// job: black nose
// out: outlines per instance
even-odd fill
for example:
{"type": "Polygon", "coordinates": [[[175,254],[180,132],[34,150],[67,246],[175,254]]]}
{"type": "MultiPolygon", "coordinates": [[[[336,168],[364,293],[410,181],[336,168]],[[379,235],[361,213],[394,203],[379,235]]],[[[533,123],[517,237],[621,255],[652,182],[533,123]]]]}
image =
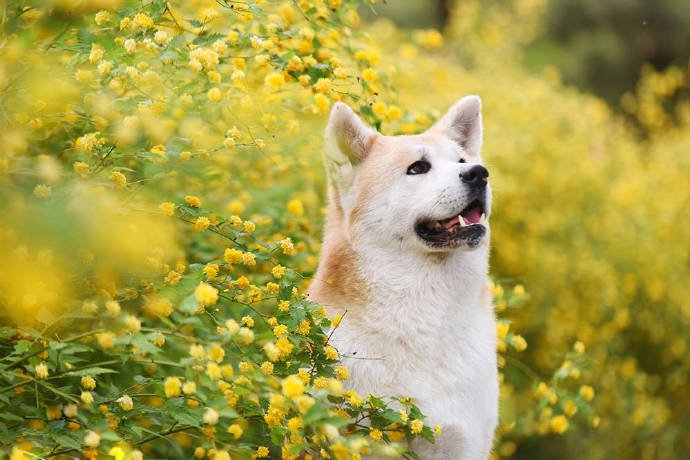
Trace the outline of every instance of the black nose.
{"type": "Polygon", "coordinates": [[[490,175],[487,169],[481,165],[474,165],[468,170],[460,174],[460,177],[463,182],[472,186],[485,186],[487,182],[487,177],[490,175]]]}

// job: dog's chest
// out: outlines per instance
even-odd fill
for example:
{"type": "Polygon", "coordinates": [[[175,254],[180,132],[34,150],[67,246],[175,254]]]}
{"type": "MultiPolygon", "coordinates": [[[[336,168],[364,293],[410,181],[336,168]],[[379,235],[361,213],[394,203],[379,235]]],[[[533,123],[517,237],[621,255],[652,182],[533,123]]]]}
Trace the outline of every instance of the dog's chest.
{"type": "Polygon", "coordinates": [[[497,392],[496,384],[495,327],[491,311],[479,303],[478,294],[471,300],[467,297],[424,292],[414,296],[403,290],[391,294],[373,304],[347,315],[333,336],[334,344],[346,358],[344,362],[350,369],[352,378],[348,385],[363,395],[370,393],[380,395],[411,396],[427,415],[429,423],[455,426],[464,432],[465,426],[475,424],[495,411],[497,392]]]}

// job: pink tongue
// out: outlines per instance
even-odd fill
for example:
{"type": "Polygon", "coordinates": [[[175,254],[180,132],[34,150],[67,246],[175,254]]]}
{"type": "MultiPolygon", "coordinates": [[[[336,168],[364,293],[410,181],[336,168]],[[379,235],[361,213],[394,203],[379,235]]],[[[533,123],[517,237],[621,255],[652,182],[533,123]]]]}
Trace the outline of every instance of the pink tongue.
{"type": "Polygon", "coordinates": [[[459,220],[457,216],[443,225],[447,229],[451,229],[454,225],[459,224],[459,220]]]}
{"type": "Polygon", "coordinates": [[[480,222],[481,216],[480,212],[478,208],[471,208],[467,213],[462,216],[463,217],[466,224],[475,224],[480,222]]]}

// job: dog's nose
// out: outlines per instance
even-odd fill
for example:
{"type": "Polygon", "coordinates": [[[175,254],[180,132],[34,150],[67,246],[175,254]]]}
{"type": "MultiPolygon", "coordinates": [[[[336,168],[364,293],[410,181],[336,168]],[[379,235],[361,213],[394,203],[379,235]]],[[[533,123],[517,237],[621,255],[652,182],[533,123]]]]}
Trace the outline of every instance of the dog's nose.
{"type": "Polygon", "coordinates": [[[487,182],[487,178],[489,174],[488,170],[484,166],[480,165],[474,165],[468,170],[460,174],[461,181],[465,183],[472,186],[485,186],[487,182]]]}

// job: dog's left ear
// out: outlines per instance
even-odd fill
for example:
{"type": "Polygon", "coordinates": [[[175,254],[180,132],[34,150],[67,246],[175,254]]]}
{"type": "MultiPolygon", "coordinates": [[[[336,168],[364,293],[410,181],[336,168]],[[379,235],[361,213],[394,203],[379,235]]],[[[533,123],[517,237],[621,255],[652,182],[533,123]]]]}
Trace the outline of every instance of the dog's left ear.
{"type": "Polygon", "coordinates": [[[475,95],[469,95],[464,97],[454,104],[443,117],[434,124],[430,130],[442,133],[453,140],[468,153],[471,155],[479,155],[481,149],[482,143],[481,99],[475,95]]]}

